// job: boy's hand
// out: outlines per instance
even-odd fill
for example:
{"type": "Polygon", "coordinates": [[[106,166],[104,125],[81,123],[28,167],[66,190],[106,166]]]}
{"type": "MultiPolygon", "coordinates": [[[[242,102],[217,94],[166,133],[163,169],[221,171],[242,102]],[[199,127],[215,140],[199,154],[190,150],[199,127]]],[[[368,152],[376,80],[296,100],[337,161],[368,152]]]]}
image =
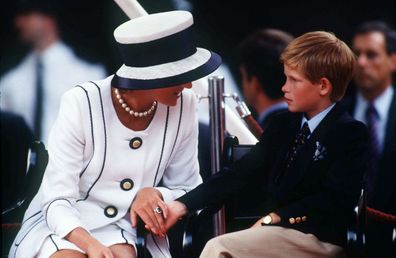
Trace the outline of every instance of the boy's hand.
{"type": "Polygon", "coordinates": [[[165,222],[165,229],[168,230],[178,221],[185,215],[189,212],[188,211],[185,205],[182,203],[178,201],[172,201],[168,203],[167,204],[168,210],[168,214],[167,218],[165,222]]]}
{"type": "MultiPolygon", "coordinates": [[[[278,224],[282,221],[281,220],[280,216],[275,213],[272,212],[267,215],[271,217],[271,223],[267,225],[271,225],[278,224]]],[[[251,227],[262,227],[262,225],[264,217],[262,218],[261,218],[251,227]]]]}

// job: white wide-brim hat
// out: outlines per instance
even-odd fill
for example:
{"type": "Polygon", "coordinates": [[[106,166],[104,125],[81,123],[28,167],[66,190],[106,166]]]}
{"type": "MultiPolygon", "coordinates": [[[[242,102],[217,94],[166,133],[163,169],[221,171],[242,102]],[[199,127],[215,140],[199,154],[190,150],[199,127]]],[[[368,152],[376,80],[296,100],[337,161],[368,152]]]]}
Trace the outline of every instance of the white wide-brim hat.
{"type": "Polygon", "coordinates": [[[214,71],[221,63],[221,58],[218,54],[202,48],[197,48],[194,43],[192,32],[193,17],[188,11],[170,11],[142,16],[124,23],[115,29],[114,34],[122,55],[124,63],[114,76],[112,80],[112,86],[117,88],[126,89],[149,89],[171,87],[194,81],[207,75],[214,71]]]}

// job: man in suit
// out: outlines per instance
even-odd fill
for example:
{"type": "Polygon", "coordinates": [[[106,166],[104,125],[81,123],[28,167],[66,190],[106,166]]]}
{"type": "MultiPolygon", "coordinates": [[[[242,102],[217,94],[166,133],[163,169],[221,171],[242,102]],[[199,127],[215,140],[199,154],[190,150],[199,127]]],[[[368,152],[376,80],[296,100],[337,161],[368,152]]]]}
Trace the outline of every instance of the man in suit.
{"type": "Polygon", "coordinates": [[[241,189],[253,182],[261,181],[267,193],[264,203],[262,213],[263,217],[248,229],[216,237],[207,243],[200,257],[344,257],[346,240],[347,223],[359,196],[363,172],[367,171],[368,141],[368,133],[364,124],[353,119],[336,104],[343,96],[348,83],[352,77],[355,64],[355,56],[346,44],[328,32],[311,32],[298,37],[290,43],[281,56],[286,76],[286,84],[282,87],[289,111],[273,118],[259,142],[249,153],[190,192],[175,201],[168,203],[167,209],[163,211],[168,227],[175,223],[180,217],[190,212],[221,203],[227,198],[238,194],[241,189]]]}
{"type": "MultiPolygon", "coordinates": [[[[393,83],[392,76],[396,70],[396,31],[392,30],[386,23],[378,21],[370,21],[360,25],[355,32],[352,43],[352,48],[357,56],[357,69],[354,79],[357,89],[356,94],[345,101],[354,118],[363,122],[369,127],[372,147],[371,171],[367,174],[367,181],[366,185],[368,206],[380,211],[396,215],[396,100],[396,96],[393,83]]],[[[379,223],[368,214],[367,242],[370,257],[379,257],[381,252],[384,258],[393,252],[390,257],[395,257],[396,253],[395,247],[391,247],[392,231],[396,223],[391,224],[379,223]]]]}
{"type": "Polygon", "coordinates": [[[264,129],[271,117],[274,115],[287,110],[287,105],[284,100],[281,88],[284,82],[283,67],[279,60],[281,54],[293,37],[289,34],[280,30],[272,29],[265,29],[254,32],[241,42],[237,49],[240,65],[240,72],[242,76],[242,85],[244,97],[247,103],[252,106],[257,115],[257,120],[261,127],[264,129]]]}
{"type": "Polygon", "coordinates": [[[58,1],[44,0],[22,0],[18,2],[18,8],[14,22],[22,43],[27,45],[30,51],[19,64],[0,76],[0,88],[2,98],[0,102],[1,109],[22,116],[34,134],[36,140],[47,142],[50,130],[58,115],[60,100],[63,93],[77,84],[90,80],[96,80],[104,78],[106,74],[104,67],[99,64],[93,64],[81,59],[74,53],[73,49],[62,41],[57,20],[57,12],[60,8],[58,1]]]}

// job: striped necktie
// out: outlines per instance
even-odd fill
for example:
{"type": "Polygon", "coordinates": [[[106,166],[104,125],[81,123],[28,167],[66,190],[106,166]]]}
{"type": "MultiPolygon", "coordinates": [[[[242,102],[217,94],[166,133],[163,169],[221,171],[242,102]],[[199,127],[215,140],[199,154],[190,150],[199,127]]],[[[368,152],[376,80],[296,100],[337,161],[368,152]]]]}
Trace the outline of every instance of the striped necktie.
{"type": "Polygon", "coordinates": [[[365,177],[365,182],[366,182],[365,186],[367,190],[367,194],[368,202],[371,202],[372,198],[373,198],[376,181],[376,179],[378,168],[378,164],[380,155],[380,151],[378,135],[378,127],[377,129],[378,121],[378,117],[379,119],[378,113],[374,106],[372,102],[370,102],[367,107],[365,112],[365,116],[367,127],[369,132],[370,144],[370,149],[369,170],[365,177]]]}
{"type": "Polygon", "coordinates": [[[380,149],[378,135],[378,127],[377,129],[378,124],[377,122],[379,117],[378,113],[375,107],[372,102],[370,102],[367,107],[365,114],[366,123],[369,131],[371,144],[373,153],[374,155],[379,156],[380,152],[380,149]]]}
{"type": "Polygon", "coordinates": [[[296,135],[295,139],[288,152],[286,161],[285,162],[285,166],[284,168],[278,175],[275,179],[275,182],[278,183],[280,179],[284,176],[289,169],[297,154],[299,150],[306,142],[311,133],[307,122],[305,122],[302,127],[296,135]]]}
{"type": "Polygon", "coordinates": [[[291,149],[290,148],[288,158],[286,164],[286,169],[289,169],[290,166],[297,154],[298,149],[304,144],[311,133],[307,122],[305,122],[303,126],[299,132],[297,134],[294,142],[291,149]]]}

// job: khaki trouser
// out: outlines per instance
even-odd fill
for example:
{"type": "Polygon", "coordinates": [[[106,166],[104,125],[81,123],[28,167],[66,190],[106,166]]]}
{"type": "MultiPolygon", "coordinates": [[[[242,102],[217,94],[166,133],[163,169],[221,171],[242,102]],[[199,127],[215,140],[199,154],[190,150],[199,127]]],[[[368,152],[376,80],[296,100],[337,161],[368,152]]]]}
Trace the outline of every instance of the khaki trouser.
{"type": "Polygon", "coordinates": [[[269,258],[288,257],[297,258],[346,257],[344,250],[339,246],[321,241],[312,234],[306,234],[296,230],[277,226],[264,226],[252,228],[227,234],[214,238],[207,242],[206,246],[201,254],[200,258],[251,258],[255,257],[264,258],[269,258]]]}

